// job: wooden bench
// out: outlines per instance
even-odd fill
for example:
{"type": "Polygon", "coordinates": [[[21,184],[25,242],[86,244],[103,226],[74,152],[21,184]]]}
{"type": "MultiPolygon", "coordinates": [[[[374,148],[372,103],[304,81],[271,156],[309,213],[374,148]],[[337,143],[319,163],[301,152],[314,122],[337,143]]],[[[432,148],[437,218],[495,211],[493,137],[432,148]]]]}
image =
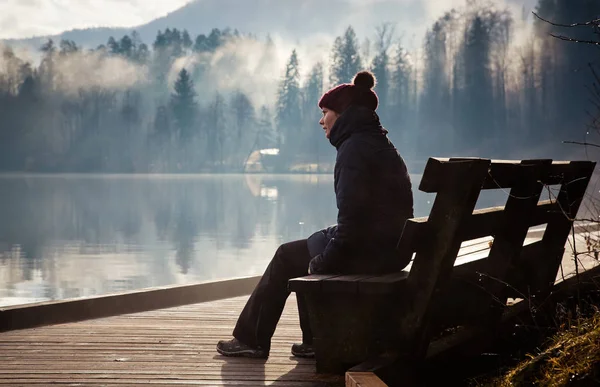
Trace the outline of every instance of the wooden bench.
{"type": "Polygon", "coordinates": [[[422,192],[437,193],[429,217],[409,219],[406,223],[397,247],[398,259],[409,260],[414,255],[410,270],[384,275],[312,275],[290,280],[289,289],[305,299],[313,332],[318,373],[341,373],[351,367],[389,353],[400,353],[404,359],[420,361],[429,353],[440,349],[431,343],[447,327],[459,327],[462,335],[477,334],[490,336],[506,311],[508,298],[524,298],[532,305],[539,303],[551,292],[563,256],[565,244],[596,163],[587,161],[555,162],[548,160],[494,161],[487,159],[448,159],[430,158],[427,163],[419,188],[422,192]],[[462,242],[487,236],[494,238],[488,256],[475,261],[454,265],[462,242]],[[509,193],[505,206],[474,210],[481,190],[502,189],[509,193]],[[545,224],[546,228],[540,241],[523,246],[529,228],[545,224]],[[560,186],[558,193],[548,200],[540,200],[541,194],[551,186],[560,186]]]}

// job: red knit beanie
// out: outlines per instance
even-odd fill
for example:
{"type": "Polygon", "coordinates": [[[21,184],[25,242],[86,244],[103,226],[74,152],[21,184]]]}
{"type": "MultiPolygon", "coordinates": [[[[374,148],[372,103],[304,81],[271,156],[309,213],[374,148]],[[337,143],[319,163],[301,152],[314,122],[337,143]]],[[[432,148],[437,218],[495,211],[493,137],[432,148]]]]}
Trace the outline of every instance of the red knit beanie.
{"type": "Polygon", "coordinates": [[[376,83],[375,75],[368,71],[362,71],[356,74],[351,84],[348,83],[339,85],[326,92],[319,101],[318,106],[321,108],[327,108],[341,114],[351,105],[356,105],[363,106],[375,111],[378,106],[378,98],[376,93],[372,90],[376,83]]]}

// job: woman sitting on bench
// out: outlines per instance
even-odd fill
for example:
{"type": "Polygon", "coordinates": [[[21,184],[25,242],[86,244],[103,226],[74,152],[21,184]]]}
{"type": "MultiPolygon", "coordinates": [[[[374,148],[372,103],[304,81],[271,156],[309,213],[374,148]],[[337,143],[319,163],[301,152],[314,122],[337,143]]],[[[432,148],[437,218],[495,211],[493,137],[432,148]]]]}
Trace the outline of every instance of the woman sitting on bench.
{"type": "MultiPolygon", "coordinates": [[[[318,103],[323,115],[319,122],[331,144],[338,150],[334,172],[334,186],[338,210],[337,225],[317,232],[307,239],[281,244],[240,315],[233,333],[234,339],[217,343],[217,351],[223,355],[268,358],[272,337],[288,296],[288,280],[308,274],[342,273],[381,274],[402,270],[404,265],[396,259],[395,248],[406,220],[413,217],[413,199],[410,178],[404,161],[388,138],[386,129],[381,126],[376,110],[378,106],[378,97],[372,89],[375,85],[375,77],[369,72],[364,71],[356,74],[352,84],[341,84],[326,92],[318,103]]],[[[298,297],[302,343],[292,345],[292,355],[300,357],[314,357],[311,332],[307,312],[302,300],[298,297]]]]}

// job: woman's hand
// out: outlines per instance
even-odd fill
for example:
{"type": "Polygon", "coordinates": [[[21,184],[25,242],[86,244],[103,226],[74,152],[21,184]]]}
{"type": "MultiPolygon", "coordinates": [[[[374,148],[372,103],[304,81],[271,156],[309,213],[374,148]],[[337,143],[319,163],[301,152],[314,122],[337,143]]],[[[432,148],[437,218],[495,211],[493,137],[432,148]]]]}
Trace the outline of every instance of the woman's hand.
{"type": "Polygon", "coordinates": [[[309,265],[308,274],[322,274],[323,272],[323,267],[322,269],[323,264],[322,261],[323,259],[321,254],[319,254],[310,260],[309,265]]]}

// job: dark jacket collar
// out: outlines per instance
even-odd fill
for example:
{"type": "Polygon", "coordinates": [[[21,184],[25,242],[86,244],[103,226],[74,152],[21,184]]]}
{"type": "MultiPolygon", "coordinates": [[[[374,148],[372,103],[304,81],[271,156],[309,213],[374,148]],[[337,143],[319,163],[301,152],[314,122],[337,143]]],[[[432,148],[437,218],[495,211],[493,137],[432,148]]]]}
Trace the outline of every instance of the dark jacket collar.
{"type": "Polygon", "coordinates": [[[386,134],[387,132],[381,125],[377,113],[370,109],[360,106],[349,106],[346,110],[336,121],[331,130],[329,140],[332,145],[337,148],[348,138],[355,133],[369,131],[374,131],[386,134]]]}

